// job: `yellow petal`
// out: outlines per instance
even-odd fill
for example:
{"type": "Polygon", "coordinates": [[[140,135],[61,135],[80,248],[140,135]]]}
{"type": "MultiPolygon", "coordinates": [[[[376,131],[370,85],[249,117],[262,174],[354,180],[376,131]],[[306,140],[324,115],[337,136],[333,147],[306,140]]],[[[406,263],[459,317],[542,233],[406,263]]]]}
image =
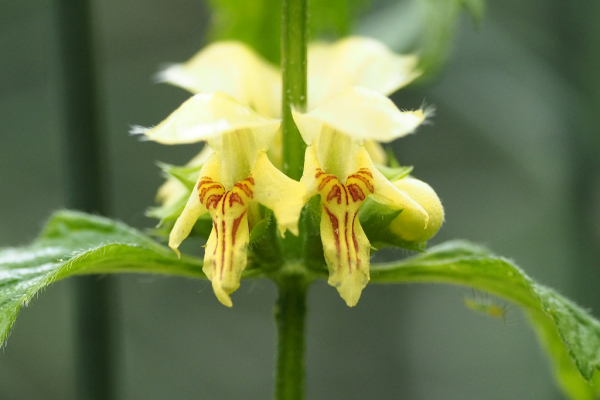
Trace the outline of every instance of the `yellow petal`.
{"type": "Polygon", "coordinates": [[[278,169],[282,169],[282,156],[283,158],[282,151],[282,134],[281,129],[275,136],[272,143],[267,152],[269,159],[278,169]]]}
{"type": "Polygon", "coordinates": [[[185,102],[165,120],[152,129],[146,129],[135,126],[131,133],[143,133],[148,139],[164,144],[176,144],[193,143],[201,141],[208,141],[213,150],[218,151],[220,147],[220,140],[223,134],[239,130],[251,129],[257,138],[257,145],[260,150],[267,150],[280,126],[280,121],[264,117],[222,92],[207,94],[197,94],[185,102]]]}
{"type": "Polygon", "coordinates": [[[426,112],[420,110],[405,112],[400,111],[388,98],[376,92],[363,88],[356,87],[346,89],[323,102],[318,107],[306,114],[294,112],[293,117],[305,142],[310,145],[316,141],[323,127],[326,126],[349,136],[356,140],[362,141],[370,139],[380,142],[388,142],[411,133],[426,119],[426,112]]]}
{"type": "Polygon", "coordinates": [[[160,72],[157,77],[157,81],[170,83],[196,93],[224,92],[263,115],[275,118],[279,117],[281,112],[281,75],[277,68],[271,65],[243,43],[230,41],[212,43],[200,51],[186,63],[173,65],[160,72]]]}
{"type": "Polygon", "coordinates": [[[253,199],[273,211],[277,220],[279,230],[282,236],[286,230],[290,230],[294,235],[298,235],[298,222],[301,211],[306,201],[306,191],[305,187],[302,183],[289,178],[274,166],[269,160],[265,153],[260,153],[256,163],[252,171],[252,177],[254,180],[254,195],[253,199]]]}
{"type": "Polygon", "coordinates": [[[169,236],[169,246],[179,255],[178,248],[184,239],[188,237],[196,222],[200,216],[208,211],[205,206],[201,204],[199,196],[198,185],[203,177],[207,176],[218,181],[220,177],[219,173],[220,163],[217,155],[213,154],[204,165],[200,171],[198,180],[194,188],[182,213],[177,220],[169,236]]]}
{"type": "Polygon", "coordinates": [[[349,87],[358,86],[373,90],[384,95],[389,95],[412,81],[422,73],[416,69],[418,58],[413,55],[397,55],[380,42],[366,37],[349,37],[334,43],[328,43],[320,42],[309,44],[308,53],[308,106],[310,110],[317,106],[320,102],[349,87]]]}
{"type": "Polygon", "coordinates": [[[232,190],[228,191],[219,183],[206,176],[201,178],[198,187],[200,192],[199,201],[209,210],[213,223],[213,229],[206,246],[203,270],[212,283],[215,294],[222,304],[231,307],[232,303],[229,295],[239,288],[242,273],[247,263],[247,248],[249,240],[248,209],[252,200],[253,182],[251,176],[243,181],[236,183],[232,190]]]}
{"type": "Polygon", "coordinates": [[[336,288],[348,306],[354,306],[358,301],[361,293],[369,280],[370,245],[357,217],[358,211],[366,197],[373,193],[374,189],[371,172],[365,168],[356,170],[346,178],[343,183],[334,175],[323,171],[319,162],[316,148],[314,144],[307,148],[305,155],[305,164],[303,176],[301,182],[306,186],[308,199],[316,194],[320,194],[322,208],[320,229],[325,258],[329,271],[329,278],[328,283],[336,288]]]}
{"type": "Polygon", "coordinates": [[[388,159],[387,153],[382,146],[378,143],[372,140],[365,140],[364,146],[368,153],[373,163],[381,165],[387,165],[388,159]]]}
{"type": "Polygon", "coordinates": [[[305,157],[303,175],[300,181],[306,188],[306,196],[307,200],[309,199],[318,193],[318,189],[319,183],[317,177],[322,168],[318,160],[316,149],[315,145],[311,145],[307,147],[305,153],[305,157]]]}
{"type": "Polygon", "coordinates": [[[404,240],[418,243],[426,241],[435,235],[443,223],[444,217],[444,211],[441,203],[435,191],[426,183],[409,176],[394,182],[394,186],[407,195],[424,209],[428,216],[428,224],[424,228],[424,222],[422,213],[418,210],[408,207],[404,209],[396,219],[389,226],[390,230],[404,240]]]}
{"type": "Polygon", "coordinates": [[[336,288],[349,307],[356,305],[364,288],[369,281],[370,249],[370,244],[358,220],[358,211],[366,197],[373,192],[372,175],[368,169],[362,169],[349,176],[345,184],[341,183],[335,176],[318,170],[315,176],[318,182],[318,191],[321,197],[322,211],[320,228],[325,258],[329,271],[328,283],[336,288]]]}
{"type": "Polygon", "coordinates": [[[232,307],[232,301],[229,295],[223,288],[219,280],[214,279],[214,274],[213,259],[211,256],[207,262],[206,256],[210,250],[211,252],[217,248],[217,232],[214,228],[210,234],[205,247],[205,258],[204,262],[203,271],[211,281],[214,293],[219,301],[224,305],[228,307],[232,307]]]}
{"type": "MultiPolygon", "coordinates": [[[[346,273],[340,270],[336,271],[330,267],[329,272],[328,284],[336,288],[341,298],[346,302],[347,306],[352,307],[358,303],[363,290],[370,280],[369,271],[370,259],[370,244],[359,222],[355,221],[354,226],[344,226],[348,230],[353,229],[353,233],[359,246],[357,253],[357,258],[367,260],[360,264],[358,268],[350,272],[346,273]]],[[[324,248],[324,252],[326,259],[331,259],[337,256],[337,250],[335,246],[335,239],[332,233],[332,226],[329,216],[322,215],[321,222],[321,237],[324,248]]],[[[328,266],[334,263],[328,260],[328,266]]]]}

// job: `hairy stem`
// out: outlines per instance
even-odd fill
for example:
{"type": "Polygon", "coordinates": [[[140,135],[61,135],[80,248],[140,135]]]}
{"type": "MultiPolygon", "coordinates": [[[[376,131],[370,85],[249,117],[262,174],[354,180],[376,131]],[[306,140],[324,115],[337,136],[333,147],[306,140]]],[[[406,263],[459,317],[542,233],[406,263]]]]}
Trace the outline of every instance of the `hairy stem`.
{"type": "Polygon", "coordinates": [[[282,41],[281,68],[283,73],[282,98],[282,113],[283,121],[282,125],[283,135],[282,141],[283,147],[283,172],[293,179],[299,180],[302,174],[304,159],[304,151],[306,146],[295,125],[291,113],[292,109],[302,112],[306,111],[307,95],[307,36],[308,0],[283,0],[282,7],[282,41]]]}
{"type": "MultiPolygon", "coordinates": [[[[302,175],[304,160],[305,144],[293,120],[291,110],[305,112],[307,100],[307,34],[308,0],[282,0],[281,66],[283,83],[282,88],[282,140],[283,172],[292,179],[299,180],[302,175]]],[[[276,280],[279,287],[279,297],[276,304],[275,315],[278,335],[276,385],[274,397],[278,400],[300,400],[304,398],[304,361],[306,298],[308,282],[304,274],[284,273],[276,280]]],[[[301,239],[288,234],[282,244],[287,250],[296,249],[289,254],[288,260],[298,258],[301,239]]]]}
{"type": "Polygon", "coordinates": [[[304,362],[306,295],[308,285],[304,276],[300,275],[291,275],[278,280],[279,290],[279,296],[276,304],[275,313],[278,336],[276,385],[275,396],[276,400],[300,400],[304,398],[304,362]]]}

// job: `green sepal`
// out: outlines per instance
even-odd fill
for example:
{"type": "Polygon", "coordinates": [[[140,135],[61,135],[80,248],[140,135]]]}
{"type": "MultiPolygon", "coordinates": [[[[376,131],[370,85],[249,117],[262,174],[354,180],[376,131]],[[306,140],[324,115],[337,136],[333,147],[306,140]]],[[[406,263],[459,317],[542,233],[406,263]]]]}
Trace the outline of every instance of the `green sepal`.
{"type": "Polygon", "coordinates": [[[418,252],[423,252],[426,247],[426,242],[417,243],[409,242],[400,238],[389,230],[389,226],[394,219],[403,211],[401,210],[394,210],[369,198],[367,198],[360,208],[358,216],[361,225],[371,244],[372,248],[376,250],[387,246],[399,247],[418,252]]]}
{"type": "Polygon", "coordinates": [[[203,165],[190,167],[186,166],[182,167],[159,162],[157,164],[167,177],[175,178],[189,190],[175,202],[167,206],[161,206],[151,207],[146,211],[145,215],[149,217],[158,219],[159,223],[156,229],[152,230],[152,235],[164,237],[168,235],[175,222],[182,212],[197,181],[199,172],[203,165]]]}
{"type": "Polygon", "coordinates": [[[383,174],[389,181],[393,182],[399,180],[408,176],[413,170],[413,166],[405,166],[389,167],[380,165],[376,165],[377,170],[383,174]]]}
{"type": "Polygon", "coordinates": [[[160,220],[158,225],[159,227],[166,223],[170,221],[174,222],[179,216],[182,212],[185,207],[187,201],[187,197],[183,197],[176,202],[168,206],[151,207],[146,211],[145,215],[149,217],[155,218],[160,220]]]}
{"type": "Polygon", "coordinates": [[[267,271],[275,269],[279,267],[282,257],[281,249],[278,245],[280,239],[280,235],[278,230],[277,221],[272,211],[264,206],[260,205],[260,209],[261,213],[264,217],[254,226],[250,232],[249,247],[249,269],[256,265],[263,271],[267,271]]]}
{"type": "Polygon", "coordinates": [[[327,267],[324,256],[324,252],[320,234],[320,226],[322,211],[321,197],[317,194],[308,201],[302,212],[300,222],[302,231],[304,235],[303,244],[303,256],[307,266],[309,269],[325,273],[327,273],[327,267]]]}
{"type": "Polygon", "coordinates": [[[467,286],[487,292],[512,302],[522,307],[552,361],[556,377],[561,387],[571,399],[584,400],[596,400],[600,394],[600,373],[593,373],[600,368],[600,322],[593,318],[589,313],[555,291],[536,282],[510,260],[494,255],[484,248],[461,241],[452,241],[428,249],[428,253],[396,262],[370,264],[371,283],[401,283],[424,282],[449,283],[467,286]]]}
{"type": "Polygon", "coordinates": [[[390,146],[386,146],[385,150],[387,155],[388,161],[388,166],[392,168],[397,168],[401,167],[401,165],[397,159],[393,150],[390,146]]]}
{"type": "Polygon", "coordinates": [[[203,164],[196,166],[176,166],[160,162],[157,162],[157,164],[166,175],[175,178],[191,191],[194,187],[198,179],[199,172],[203,166],[203,164]]]}
{"type": "Polygon", "coordinates": [[[144,234],[119,222],[104,218],[74,211],[61,211],[54,214],[47,223],[38,239],[28,247],[0,249],[0,343],[4,341],[22,306],[27,304],[36,294],[52,282],[75,275],[117,273],[146,273],[175,275],[205,279],[201,260],[185,255],[179,260],[172,250],[160,245],[144,234]]]}
{"type": "Polygon", "coordinates": [[[272,218],[273,212],[269,209],[261,205],[261,211],[263,211],[264,217],[254,226],[250,232],[249,243],[251,245],[255,243],[261,239],[264,238],[269,226],[272,222],[272,218]]]}
{"type": "MultiPolygon", "coordinates": [[[[154,237],[163,239],[168,237],[177,219],[182,213],[188,198],[182,198],[181,200],[168,207],[154,207],[147,210],[146,215],[147,216],[160,219],[159,224],[154,228],[147,231],[148,234],[154,237]]],[[[211,217],[207,212],[199,217],[192,230],[189,236],[191,237],[195,236],[207,239],[209,236],[213,226],[211,217]]]]}
{"type": "Polygon", "coordinates": [[[210,214],[206,213],[199,217],[195,224],[189,236],[197,236],[206,239],[208,239],[213,228],[213,222],[210,214]]]}

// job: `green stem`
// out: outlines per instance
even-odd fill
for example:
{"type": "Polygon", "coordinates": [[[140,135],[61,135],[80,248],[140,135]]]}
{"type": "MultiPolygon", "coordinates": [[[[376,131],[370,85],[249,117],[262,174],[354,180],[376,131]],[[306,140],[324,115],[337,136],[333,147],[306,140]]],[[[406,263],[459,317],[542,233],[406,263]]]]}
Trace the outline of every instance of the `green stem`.
{"type": "MultiPolygon", "coordinates": [[[[307,34],[308,0],[282,0],[281,68],[282,72],[282,138],[283,172],[292,179],[299,180],[302,175],[304,160],[305,144],[293,120],[291,110],[305,112],[307,100],[307,34]]],[[[303,274],[297,274],[288,271],[276,279],[279,287],[279,296],[276,306],[275,313],[278,335],[277,371],[275,396],[276,400],[302,400],[304,396],[304,349],[307,279],[303,274]]],[[[300,238],[289,234],[284,241],[284,249],[300,249],[300,238]]],[[[287,260],[297,258],[297,250],[288,255],[287,260]]]]}
{"type": "Polygon", "coordinates": [[[302,174],[304,159],[304,151],[306,146],[295,125],[291,113],[292,109],[302,112],[306,112],[307,94],[307,40],[308,0],[283,0],[282,7],[282,31],[281,44],[282,48],[281,61],[281,67],[283,75],[282,96],[282,113],[283,121],[282,125],[283,133],[282,143],[283,147],[283,172],[293,179],[299,180],[302,174]]]}
{"type": "Polygon", "coordinates": [[[304,396],[304,346],[307,283],[303,275],[291,275],[278,280],[279,288],[279,295],[276,306],[275,313],[278,335],[276,390],[275,400],[302,400],[304,396]]]}

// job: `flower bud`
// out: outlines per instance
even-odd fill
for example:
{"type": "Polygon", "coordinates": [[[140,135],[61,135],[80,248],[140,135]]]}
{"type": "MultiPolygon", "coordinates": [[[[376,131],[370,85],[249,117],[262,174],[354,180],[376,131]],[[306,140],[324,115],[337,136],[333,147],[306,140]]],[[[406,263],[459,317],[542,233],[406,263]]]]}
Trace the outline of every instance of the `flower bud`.
{"type": "Polygon", "coordinates": [[[435,191],[426,183],[409,176],[393,182],[393,185],[406,194],[426,211],[429,217],[427,224],[424,223],[422,213],[409,208],[404,209],[391,223],[389,227],[390,232],[398,236],[403,240],[408,242],[419,243],[427,241],[435,235],[443,223],[444,217],[444,211],[441,203],[435,191]]]}

